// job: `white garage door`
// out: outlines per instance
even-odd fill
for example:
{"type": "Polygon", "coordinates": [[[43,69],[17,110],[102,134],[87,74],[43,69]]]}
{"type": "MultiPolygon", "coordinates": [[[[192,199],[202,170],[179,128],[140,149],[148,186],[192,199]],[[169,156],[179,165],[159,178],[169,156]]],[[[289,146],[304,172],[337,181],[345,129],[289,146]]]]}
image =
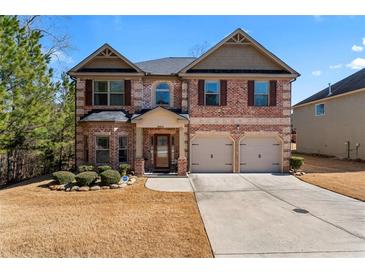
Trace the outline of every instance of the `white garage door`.
{"type": "Polygon", "coordinates": [[[240,141],[240,172],[281,172],[281,143],[272,137],[247,137],[240,141]]]}
{"type": "Polygon", "coordinates": [[[233,166],[233,144],[232,140],[228,137],[224,136],[197,136],[192,140],[191,149],[191,166],[192,172],[232,172],[233,166]]]}

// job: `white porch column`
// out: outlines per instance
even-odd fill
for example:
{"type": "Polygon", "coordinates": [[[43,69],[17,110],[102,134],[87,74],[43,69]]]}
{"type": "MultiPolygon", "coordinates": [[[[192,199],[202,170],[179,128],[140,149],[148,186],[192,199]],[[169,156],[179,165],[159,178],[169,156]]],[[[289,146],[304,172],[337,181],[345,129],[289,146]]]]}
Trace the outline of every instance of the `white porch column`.
{"type": "Polygon", "coordinates": [[[143,128],[136,127],[136,159],[142,159],[143,157],[143,128]]]}

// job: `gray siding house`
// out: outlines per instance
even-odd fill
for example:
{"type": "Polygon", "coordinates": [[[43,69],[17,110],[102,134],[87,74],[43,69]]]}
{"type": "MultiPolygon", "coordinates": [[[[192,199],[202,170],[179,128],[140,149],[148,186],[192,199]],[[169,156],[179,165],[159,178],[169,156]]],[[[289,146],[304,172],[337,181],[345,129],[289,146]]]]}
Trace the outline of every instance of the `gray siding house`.
{"type": "Polygon", "coordinates": [[[319,154],[333,156],[340,158],[361,159],[365,159],[365,69],[363,69],[326,88],[293,106],[293,129],[296,130],[297,148],[297,152],[319,154]]]}

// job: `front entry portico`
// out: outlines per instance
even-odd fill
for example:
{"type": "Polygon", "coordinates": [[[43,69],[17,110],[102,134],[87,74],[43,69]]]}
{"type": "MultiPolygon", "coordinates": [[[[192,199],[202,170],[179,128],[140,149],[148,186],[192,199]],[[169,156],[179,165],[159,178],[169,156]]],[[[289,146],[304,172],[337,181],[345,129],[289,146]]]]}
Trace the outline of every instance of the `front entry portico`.
{"type": "Polygon", "coordinates": [[[136,126],[136,150],[135,171],[137,175],[142,175],[146,173],[158,173],[163,172],[172,173],[176,173],[181,176],[186,175],[187,169],[187,128],[189,120],[188,115],[174,112],[162,107],[157,107],[142,114],[137,114],[132,117],[132,121],[136,126]]]}

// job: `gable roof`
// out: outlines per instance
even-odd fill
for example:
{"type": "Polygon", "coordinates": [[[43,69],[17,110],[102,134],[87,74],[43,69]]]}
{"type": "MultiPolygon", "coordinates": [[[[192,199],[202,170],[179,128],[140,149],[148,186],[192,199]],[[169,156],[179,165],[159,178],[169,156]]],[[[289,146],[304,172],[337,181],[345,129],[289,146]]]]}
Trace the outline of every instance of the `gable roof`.
{"type": "Polygon", "coordinates": [[[147,109],[141,113],[133,114],[132,118],[131,119],[132,121],[138,118],[139,119],[146,115],[148,115],[156,111],[161,110],[165,111],[167,115],[168,114],[173,115],[179,118],[182,118],[186,120],[189,120],[189,115],[185,113],[181,113],[173,110],[172,109],[168,109],[162,106],[157,106],[151,109],[147,109]]]}
{"type": "MultiPolygon", "coordinates": [[[[300,75],[300,74],[293,69],[280,59],[272,53],[265,48],[254,39],[241,29],[239,28],[227,36],[222,40],[199,57],[189,64],[182,69],[181,69],[179,73],[187,73],[189,69],[190,69],[199,63],[222,46],[222,45],[231,40],[237,35],[242,37],[241,40],[247,40],[257,49],[270,58],[286,70],[289,74],[293,74],[296,77],[300,75]]],[[[245,73],[247,72],[242,72],[245,73]]]]}
{"type": "Polygon", "coordinates": [[[165,57],[167,58],[163,58],[145,61],[137,62],[136,65],[141,68],[141,69],[147,73],[153,74],[156,75],[167,75],[176,74],[183,68],[195,60],[197,58],[191,57],[165,57]]]}
{"type": "Polygon", "coordinates": [[[331,86],[331,95],[329,95],[329,87],[326,88],[305,99],[301,101],[292,107],[295,107],[308,103],[316,101],[327,98],[330,98],[339,95],[348,93],[357,90],[361,89],[365,89],[365,68],[339,81],[332,85],[331,86]]]}
{"type": "MultiPolygon", "coordinates": [[[[118,57],[132,68],[132,70],[126,71],[124,72],[143,72],[141,69],[112,47],[108,44],[106,43],[100,47],[92,53],[71,69],[67,73],[74,72],[79,72],[79,71],[83,66],[101,53],[105,50],[107,49],[111,51],[113,55],[117,56],[118,57]]],[[[114,69],[116,71],[113,71],[113,69],[99,69],[99,71],[87,71],[87,69],[83,72],[119,72],[114,69]],[[100,71],[102,70],[107,70],[105,71],[100,71]]]]}

